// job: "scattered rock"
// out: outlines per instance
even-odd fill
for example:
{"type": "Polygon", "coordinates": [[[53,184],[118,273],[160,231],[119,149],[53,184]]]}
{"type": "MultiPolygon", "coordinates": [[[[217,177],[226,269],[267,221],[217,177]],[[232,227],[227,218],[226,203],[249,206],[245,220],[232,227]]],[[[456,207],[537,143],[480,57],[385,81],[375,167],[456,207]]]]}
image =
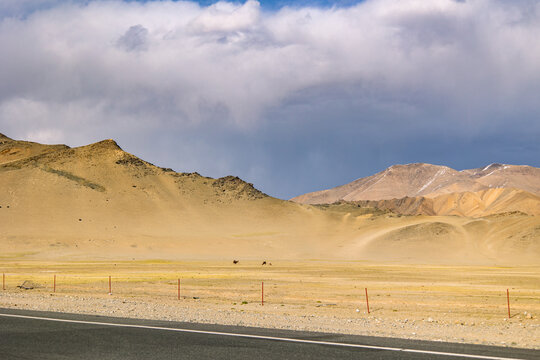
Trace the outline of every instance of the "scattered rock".
{"type": "Polygon", "coordinates": [[[264,198],[268,196],[257,189],[251,183],[247,183],[239,178],[234,176],[227,176],[215,180],[212,186],[216,189],[217,193],[226,193],[236,199],[244,199],[253,200],[260,199],[264,198]]]}
{"type": "Polygon", "coordinates": [[[17,286],[18,288],[26,290],[29,290],[41,287],[37,284],[31,281],[27,280],[25,280],[21,285],[17,286]]]}

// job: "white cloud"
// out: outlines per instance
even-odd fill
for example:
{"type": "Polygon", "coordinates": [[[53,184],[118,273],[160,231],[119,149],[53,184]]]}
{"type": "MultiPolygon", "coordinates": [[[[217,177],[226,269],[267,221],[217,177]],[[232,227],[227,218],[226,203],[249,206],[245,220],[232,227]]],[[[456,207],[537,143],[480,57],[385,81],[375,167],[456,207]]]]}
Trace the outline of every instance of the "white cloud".
{"type": "Polygon", "coordinates": [[[489,101],[500,98],[512,103],[521,97],[527,100],[529,91],[538,89],[540,74],[540,44],[539,7],[528,7],[485,0],[464,3],[447,0],[421,1],[373,0],[348,8],[319,9],[315,8],[284,9],[276,13],[263,13],[258,2],[250,0],[243,4],[220,2],[209,7],[183,2],[128,3],[95,1],[85,5],[68,4],[37,12],[22,20],[4,19],[0,25],[0,46],[3,50],[0,92],[0,102],[4,103],[14,97],[59,104],[86,100],[110,102],[109,107],[138,112],[143,105],[150,113],[156,100],[172,114],[177,114],[179,122],[230,121],[242,127],[258,121],[265,109],[278,106],[289,97],[310,88],[342,83],[363,83],[380,91],[380,101],[405,93],[418,94],[420,98],[410,99],[418,106],[423,106],[422,94],[444,98],[454,106],[483,111],[489,101]]]}
{"type": "Polygon", "coordinates": [[[259,1],[247,0],[243,6],[239,6],[235,4],[226,2],[218,2],[202,10],[200,14],[196,16],[189,24],[195,32],[202,32],[206,33],[213,32],[229,32],[248,31],[257,26],[259,20],[260,10],[260,5],[259,1]]]}
{"type": "Polygon", "coordinates": [[[42,130],[32,131],[32,130],[28,132],[25,138],[26,141],[33,141],[35,142],[49,144],[62,143],[64,136],[62,130],[54,129],[56,130],[50,129],[46,130],[42,130]]]}

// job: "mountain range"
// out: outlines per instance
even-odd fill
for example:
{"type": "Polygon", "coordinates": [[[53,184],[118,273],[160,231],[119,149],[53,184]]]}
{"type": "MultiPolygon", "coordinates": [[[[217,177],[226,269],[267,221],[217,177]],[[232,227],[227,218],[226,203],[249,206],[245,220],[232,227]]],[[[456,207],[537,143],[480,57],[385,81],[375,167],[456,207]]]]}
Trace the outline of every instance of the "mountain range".
{"type": "Polygon", "coordinates": [[[414,215],[418,214],[433,215],[483,216],[510,211],[519,211],[532,215],[540,215],[540,169],[529,166],[494,164],[481,168],[458,171],[448,167],[421,163],[402,165],[394,165],[374,175],[356,180],[350,183],[330,189],[300,195],[290,200],[305,204],[327,204],[343,201],[353,202],[366,206],[389,210],[406,215],[414,215]]]}
{"type": "Polygon", "coordinates": [[[232,175],[216,179],[194,173],[182,173],[156,166],[122,150],[113,139],[73,148],[63,145],[48,145],[12,139],[0,133],[0,258],[80,260],[185,259],[295,260],[318,259],[358,260],[464,264],[518,264],[537,263],[540,253],[540,217],[534,209],[538,209],[538,169],[505,165],[492,165],[483,169],[461,171],[425,164],[399,165],[368,178],[322,193],[326,204],[313,205],[277,199],[263,193],[250,184],[232,175]],[[348,197],[351,193],[370,195],[366,197],[348,197]],[[476,202],[476,207],[463,205],[476,202]]]}

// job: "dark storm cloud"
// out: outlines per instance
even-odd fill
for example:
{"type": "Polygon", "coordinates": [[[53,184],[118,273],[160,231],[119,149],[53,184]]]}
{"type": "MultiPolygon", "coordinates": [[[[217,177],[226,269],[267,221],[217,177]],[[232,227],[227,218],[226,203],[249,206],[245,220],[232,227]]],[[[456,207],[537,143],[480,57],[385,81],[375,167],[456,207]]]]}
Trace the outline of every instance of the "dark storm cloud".
{"type": "Polygon", "coordinates": [[[533,1],[371,0],[346,8],[286,7],[278,11],[264,11],[255,0],[240,4],[222,2],[208,7],[189,2],[124,2],[118,1],[58,2],[43,0],[41,10],[22,17],[0,17],[0,47],[6,56],[0,57],[0,132],[19,138],[78,145],[106,138],[116,138],[125,149],[155,163],[183,171],[198,171],[210,176],[239,175],[274,196],[289,197],[307,191],[338,185],[380,170],[395,163],[424,161],[461,168],[481,166],[491,162],[523,163],[538,166],[540,129],[540,4],[533,1]]]}

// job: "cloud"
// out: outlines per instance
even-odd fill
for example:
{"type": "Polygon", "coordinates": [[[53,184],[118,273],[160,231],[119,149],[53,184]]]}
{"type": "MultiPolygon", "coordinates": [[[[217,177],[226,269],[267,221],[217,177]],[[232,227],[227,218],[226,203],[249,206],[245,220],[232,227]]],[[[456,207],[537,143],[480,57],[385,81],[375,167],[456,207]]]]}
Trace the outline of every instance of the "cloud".
{"type": "Polygon", "coordinates": [[[148,50],[148,44],[147,40],[148,36],[148,30],[141,25],[134,25],[129,28],[124,35],[119,38],[117,42],[117,45],[127,51],[143,51],[148,50]]]}
{"type": "Polygon", "coordinates": [[[41,9],[48,8],[60,4],[61,0],[3,0],[0,4],[0,18],[17,16],[18,17],[23,16],[31,12],[41,9]]]}
{"type": "MultiPolygon", "coordinates": [[[[420,143],[428,147],[423,153],[436,153],[434,138],[443,136],[452,143],[481,143],[491,150],[467,147],[478,154],[470,159],[461,161],[442,151],[436,160],[465,167],[474,162],[490,162],[495,151],[488,141],[510,133],[517,138],[502,141],[511,149],[523,139],[539,138],[540,50],[540,4],[536,1],[369,0],[349,7],[284,7],[275,11],[264,10],[256,0],[239,3],[220,2],[204,7],[192,2],[153,1],[145,2],[99,1],[43,1],[35,2],[6,1],[0,9],[0,48],[5,56],[0,57],[0,132],[19,138],[49,139],[74,145],[112,136],[149,160],[189,171],[201,171],[213,176],[231,173],[242,175],[275,195],[290,196],[325,185],[336,185],[402,160],[423,161],[420,143]],[[157,149],[149,138],[169,146],[157,149]],[[341,158],[354,163],[340,165],[341,158]],[[330,168],[323,174],[320,166],[330,168]],[[354,164],[355,159],[366,165],[354,164]]],[[[538,158],[538,148],[531,143],[521,155],[524,160],[538,158]]]]}
{"type": "Polygon", "coordinates": [[[218,2],[204,9],[191,21],[189,25],[195,32],[206,33],[226,33],[244,31],[248,31],[256,27],[259,20],[260,10],[260,4],[258,1],[248,0],[242,7],[236,4],[224,2],[218,2]]]}

